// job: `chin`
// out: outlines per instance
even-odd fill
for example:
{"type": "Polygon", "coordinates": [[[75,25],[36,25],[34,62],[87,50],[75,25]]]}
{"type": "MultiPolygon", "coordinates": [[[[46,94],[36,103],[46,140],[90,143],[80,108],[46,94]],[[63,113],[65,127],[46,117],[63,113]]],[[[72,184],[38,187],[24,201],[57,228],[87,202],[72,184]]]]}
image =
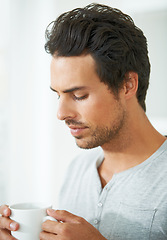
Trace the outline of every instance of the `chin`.
{"type": "Polygon", "coordinates": [[[86,141],[79,139],[81,140],[77,139],[76,138],[76,143],[79,148],[84,149],[90,149],[95,148],[99,146],[99,144],[91,141],[86,141]]]}

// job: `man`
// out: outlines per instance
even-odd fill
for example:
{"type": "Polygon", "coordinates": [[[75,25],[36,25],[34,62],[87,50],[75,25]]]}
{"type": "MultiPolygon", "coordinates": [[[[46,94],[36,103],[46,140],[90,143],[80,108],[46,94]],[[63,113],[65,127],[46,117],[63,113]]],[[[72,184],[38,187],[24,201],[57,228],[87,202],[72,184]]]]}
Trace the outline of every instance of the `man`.
{"type": "MultiPolygon", "coordinates": [[[[75,10],[62,14],[52,25],[51,30],[47,29],[47,41],[45,48],[52,55],[51,68],[51,89],[58,94],[59,101],[58,118],[65,121],[80,148],[91,149],[74,160],[69,169],[60,194],[60,210],[48,210],[48,214],[55,218],[58,222],[46,221],[43,225],[43,231],[40,235],[40,239],[87,240],[102,240],[107,239],[115,240],[119,239],[126,240],[133,239],[144,240],[149,239],[154,240],[167,239],[167,193],[166,189],[167,183],[167,143],[166,138],[156,131],[150,123],[146,115],[145,99],[149,81],[150,67],[146,39],[141,30],[135,26],[132,19],[118,10],[99,4],[90,4],[84,8],[75,10]]],[[[0,211],[2,215],[0,222],[0,239],[13,239],[10,235],[10,229],[18,230],[19,225],[8,218],[11,210],[6,206],[1,206],[0,211]]]]}

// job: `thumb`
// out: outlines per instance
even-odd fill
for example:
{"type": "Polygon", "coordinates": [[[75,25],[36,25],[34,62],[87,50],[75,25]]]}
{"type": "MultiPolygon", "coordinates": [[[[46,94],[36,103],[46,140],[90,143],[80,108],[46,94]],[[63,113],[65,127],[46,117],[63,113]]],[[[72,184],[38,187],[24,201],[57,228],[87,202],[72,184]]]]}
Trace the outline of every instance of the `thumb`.
{"type": "Polygon", "coordinates": [[[64,222],[66,222],[77,223],[80,218],[80,217],[77,216],[69,212],[64,210],[60,210],[48,209],[47,211],[48,215],[54,218],[59,221],[64,222]]]}

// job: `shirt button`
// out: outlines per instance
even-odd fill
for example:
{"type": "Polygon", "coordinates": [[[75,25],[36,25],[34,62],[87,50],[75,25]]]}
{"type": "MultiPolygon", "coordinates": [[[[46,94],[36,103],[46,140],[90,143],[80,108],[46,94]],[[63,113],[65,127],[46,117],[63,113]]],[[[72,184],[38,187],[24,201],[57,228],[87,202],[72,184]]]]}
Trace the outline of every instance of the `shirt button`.
{"type": "Polygon", "coordinates": [[[98,207],[102,207],[103,205],[100,201],[98,204],[98,207]]]}
{"type": "Polygon", "coordinates": [[[98,224],[98,220],[96,218],[94,221],[94,224],[98,224]]]}

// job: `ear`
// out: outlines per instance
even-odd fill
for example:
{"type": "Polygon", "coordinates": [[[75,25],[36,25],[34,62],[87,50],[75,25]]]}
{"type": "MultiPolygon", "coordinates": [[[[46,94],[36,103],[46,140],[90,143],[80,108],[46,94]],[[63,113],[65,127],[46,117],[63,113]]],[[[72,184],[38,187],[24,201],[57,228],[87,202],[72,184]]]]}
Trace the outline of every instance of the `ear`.
{"type": "Polygon", "coordinates": [[[128,99],[135,95],[136,95],[138,87],[138,74],[135,72],[129,71],[131,72],[127,72],[125,75],[124,87],[124,91],[126,99],[128,99]]]}

